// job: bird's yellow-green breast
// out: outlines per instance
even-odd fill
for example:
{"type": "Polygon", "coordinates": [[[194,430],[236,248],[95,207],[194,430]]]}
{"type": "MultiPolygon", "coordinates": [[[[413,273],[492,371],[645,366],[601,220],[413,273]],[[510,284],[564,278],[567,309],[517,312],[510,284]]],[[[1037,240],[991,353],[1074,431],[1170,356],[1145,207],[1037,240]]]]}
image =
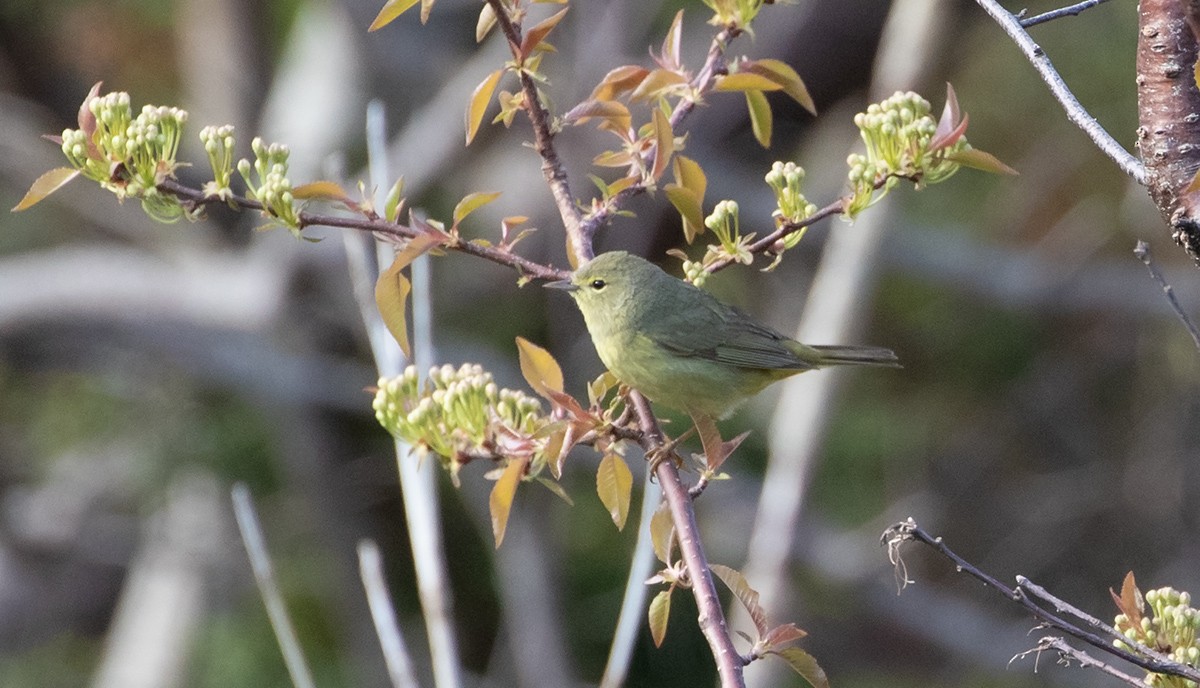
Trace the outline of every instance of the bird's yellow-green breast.
{"type": "Polygon", "coordinates": [[[870,347],[815,347],[804,345],[751,320],[744,312],[722,303],[699,288],[671,276],[643,258],[619,251],[602,254],[578,268],[569,279],[547,285],[568,290],[578,303],[600,358],[616,377],[654,401],[693,414],[721,417],[737,404],[777,380],[823,365],[850,364],[897,366],[896,356],[889,350],[870,347]]]}

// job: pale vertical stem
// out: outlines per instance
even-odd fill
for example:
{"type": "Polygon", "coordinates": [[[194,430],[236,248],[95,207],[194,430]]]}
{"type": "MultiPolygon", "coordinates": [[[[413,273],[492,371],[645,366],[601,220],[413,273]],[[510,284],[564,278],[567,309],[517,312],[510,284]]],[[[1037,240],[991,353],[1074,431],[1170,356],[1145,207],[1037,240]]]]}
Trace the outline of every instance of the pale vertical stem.
{"type": "Polygon", "coordinates": [[[600,688],[619,688],[625,682],[636,641],[646,622],[645,611],[649,589],[645,582],[653,573],[655,557],[650,530],[650,522],[662,498],[662,491],[658,484],[650,480],[648,473],[644,482],[642,502],[639,517],[638,537],[632,555],[630,569],[614,635],[604,673],[600,682],[600,688]]]}
{"type": "Polygon", "coordinates": [[[249,557],[253,572],[271,624],[284,657],[286,667],[295,688],[315,688],[315,684],[298,642],[294,628],[291,622],[266,548],[265,541],[252,501],[249,489],[244,483],[238,483],[231,489],[235,518],[249,557]]]}
{"type": "MultiPolygon", "coordinates": [[[[844,371],[823,370],[807,373],[784,382],[770,428],[768,463],[743,573],[759,593],[764,608],[777,617],[788,608],[787,563],[816,459],[824,440],[830,409],[843,380],[844,371]]],[[[874,284],[882,240],[890,223],[887,203],[882,203],[862,214],[852,227],[835,226],[826,243],[795,338],[812,343],[850,343],[863,323],[874,284]]],[[[875,63],[874,80],[869,92],[874,101],[895,91],[914,87],[924,66],[949,3],[926,0],[897,0],[892,6],[875,63]]],[[[776,685],[781,675],[767,667],[750,672],[750,685],[776,685]]],[[[744,619],[744,611],[736,610],[739,625],[744,619]]]]}
{"type": "MultiPolygon", "coordinates": [[[[409,454],[409,446],[397,440],[395,447],[398,471],[417,581],[418,593],[428,636],[435,684],[440,688],[458,688],[461,684],[461,671],[451,614],[452,604],[432,462],[426,462],[424,470],[409,454]]],[[[379,270],[388,267],[395,256],[392,243],[375,242],[358,249],[348,248],[352,274],[367,279],[355,289],[378,371],[381,376],[393,376],[401,373],[404,361],[402,353],[383,323],[373,300],[373,285],[379,270]],[[370,265],[373,256],[377,258],[377,265],[370,265]]],[[[376,191],[376,207],[382,207],[383,197],[390,185],[386,156],[386,132],[382,105],[374,100],[367,109],[367,140],[371,182],[376,191]]],[[[431,345],[428,278],[418,274],[411,297],[414,304],[414,321],[422,328],[414,331],[414,340],[421,346],[415,351],[423,359],[418,362],[418,369],[427,371],[431,361],[431,345]]]]}
{"type": "Polygon", "coordinates": [[[378,635],[393,688],[419,688],[396,616],[396,612],[386,584],[382,557],[377,544],[373,540],[365,539],[359,542],[357,549],[361,577],[374,624],[378,635]]]}

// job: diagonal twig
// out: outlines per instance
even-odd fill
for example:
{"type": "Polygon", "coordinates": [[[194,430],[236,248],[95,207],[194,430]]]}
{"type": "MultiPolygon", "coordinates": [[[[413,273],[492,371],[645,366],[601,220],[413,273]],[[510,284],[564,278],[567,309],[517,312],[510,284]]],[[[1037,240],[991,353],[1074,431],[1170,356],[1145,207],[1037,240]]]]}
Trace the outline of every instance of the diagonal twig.
{"type": "Polygon", "coordinates": [[[1029,28],[1033,26],[1067,16],[1076,16],[1088,9],[1107,1],[1108,0],[1084,0],[1075,4],[1046,12],[1030,17],[1023,17],[1024,10],[1016,15],[1019,19],[1020,25],[1024,28],[1029,28]]]}
{"type": "Polygon", "coordinates": [[[1148,243],[1139,239],[1134,249],[1134,253],[1146,266],[1152,277],[1158,284],[1162,290],[1170,306],[1192,338],[1197,348],[1200,349],[1200,331],[1184,310],[1178,300],[1171,285],[1167,282],[1152,258],[1148,243]]]}

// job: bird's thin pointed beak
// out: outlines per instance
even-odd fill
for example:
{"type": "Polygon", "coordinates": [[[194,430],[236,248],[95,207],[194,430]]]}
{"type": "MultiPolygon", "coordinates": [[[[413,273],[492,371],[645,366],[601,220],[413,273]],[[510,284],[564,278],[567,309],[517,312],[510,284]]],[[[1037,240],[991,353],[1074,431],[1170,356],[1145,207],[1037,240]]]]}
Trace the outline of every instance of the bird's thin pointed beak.
{"type": "Polygon", "coordinates": [[[545,288],[562,290],[572,292],[577,290],[579,287],[570,281],[571,280],[560,280],[549,282],[543,285],[545,288]]]}

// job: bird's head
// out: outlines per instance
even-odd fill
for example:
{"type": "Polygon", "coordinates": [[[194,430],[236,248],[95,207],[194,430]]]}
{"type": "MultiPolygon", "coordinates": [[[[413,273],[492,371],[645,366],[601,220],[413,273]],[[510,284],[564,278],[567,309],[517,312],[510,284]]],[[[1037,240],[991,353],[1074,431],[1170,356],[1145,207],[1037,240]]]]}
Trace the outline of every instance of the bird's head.
{"type": "Polygon", "coordinates": [[[617,309],[622,309],[632,301],[634,295],[640,291],[653,288],[653,282],[666,276],[660,268],[642,258],[623,251],[614,251],[600,254],[574,271],[569,279],[548,283],[545,287],[565,290],[576,300],[580,308],[589,319],[594,316],[617,316],[617,309]]]}

